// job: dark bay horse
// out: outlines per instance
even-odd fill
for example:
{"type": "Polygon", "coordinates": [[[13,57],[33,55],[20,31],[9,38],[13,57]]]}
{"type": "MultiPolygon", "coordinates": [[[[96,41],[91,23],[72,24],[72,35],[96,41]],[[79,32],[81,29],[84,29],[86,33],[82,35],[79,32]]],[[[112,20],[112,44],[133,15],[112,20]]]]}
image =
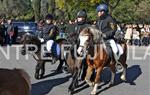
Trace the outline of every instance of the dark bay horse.
{"type": "MultiPolygon", "coordinates": [[[[112,74],[110,84],[111,87],[113,83],[114,85],[114,81],[116,69],[116,62],[113,56],[112,58],[109,57],[109,53],[107,51],[105,41],[104,43],[102,32],[101,32],[97,29],[96,28],[91,26],[92,27],[88,27],[82,30],[79,35],[80,43],[78,50],[78,53],[82,55],[82,53],[85,53],[87,57],[86,60],[86,61],[88,65],[87,74],[85,80],[90,86],[93,86],[93,91],[92,89],[91,95],[96,95],[98,85],[100,82],[100,76],[104,67],[109,67],[111,70],[112,74]],[[90,80],[91,75],[93,71],[94,69],[96,72],[96,76],[94,82],[93,84],[90,80]]],[[[121,45],[123,49],[123,53],[120,57],[119,61],[122,66],[123,69],[122,72],[121,78],[124,82],[126,79],[126,72],[127,66],[126,62],[127,58],[127,45],[124,43],[121,44],[121,45]]]]}
{"type": "Polygon", "coordinates": [[[24,70],[20,69],[12,69],[14,70],[6,69],[0,69],[0,77],[1,75],[0,82],[0,95],[30,95],[31,85],[30,78],[29,76],[24,70]]]}
{"type": "Polygon", "coordinates": [[[73,49],[74,45],[72,45],[71,48],[70,48],[67,56],[66,59],[65,59],[68,66],[68,70],[71,74],[72,75],[72,79],[71,83],[68,88],[68,90],[70,93],[70,95],[72,95],[75,89],[78,85],[79,75],[80,77],[81,66],[82,60],[81,59],[77,59],[74,55],[75,54],[75,50],[78,50],[74,48],[73,49]]]}
{"type": "MultiPolygon", "coordinates": [[[[68,88],[68,91],[70,94],[71,95],[75,92],[74,91],[78,86],[79,77],[82,76],[81,74],[81,67],[82,59],[77,59],[78,54],[77,54],[76,50],[77,51],[78,44],[79,44],[77,40],[78,40],[78,38],[77,34],[73,33],[73,36],[68,35],[67,39],[63,45],[61,46],[63,46],[62,49],[62,54],[64,54],[65,61],[68,68],[67,69],[70,74],[71,72],[72,77],[71,82],[68,88]]],[[[82,73],[82,74],[86,73],[84,72],[82,73]]]]}
{"type": "MultiPolygon", "coordinates": [[[[22,38],[20,43],[23,44],[21,51],[22,55],[27,55],[25,54],[30,53],[32,54],[34,58],[37,62],[36,68],[35,71],[35,77],[36,79],[40,79],[43,78],[45,71],[45,63],[48,62],[54,63],[52,55],[51,57],[49,57],[43,58],[44,52],[41,51],[45,48],[42,48],[42,44],[38,37],[34,35],[27,33],[28,34],[24,34],[22,38]],[[31,46],[34,45],[34,47],[31,46]],[[31,53],[32,51],[34,53],[31,53]],[[31,52],[28,52],[29,51],[31,52]]],[[[57,59],[61,62],[60,63],[56,71],[59,71],[62,67],[63,63],[63,59],[59,58],[61,59],[57,59]]],[[[57,61],[56,59],[55,63],[57,61]]]]}

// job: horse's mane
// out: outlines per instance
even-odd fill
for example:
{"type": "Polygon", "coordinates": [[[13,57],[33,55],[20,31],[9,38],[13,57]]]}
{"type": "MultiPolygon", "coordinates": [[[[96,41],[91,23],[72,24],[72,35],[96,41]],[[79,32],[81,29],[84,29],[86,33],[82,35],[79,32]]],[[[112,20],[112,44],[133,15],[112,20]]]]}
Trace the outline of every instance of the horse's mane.
{"type": "Polygon", "coordinates": [[[93,40],[95,44],[99,43],[103,41],[102,32],[98,30],[95,26],[91,26],[84,28],[80,33],[80,35],[86,35],[91,34],[93,36],[93,40]]]}

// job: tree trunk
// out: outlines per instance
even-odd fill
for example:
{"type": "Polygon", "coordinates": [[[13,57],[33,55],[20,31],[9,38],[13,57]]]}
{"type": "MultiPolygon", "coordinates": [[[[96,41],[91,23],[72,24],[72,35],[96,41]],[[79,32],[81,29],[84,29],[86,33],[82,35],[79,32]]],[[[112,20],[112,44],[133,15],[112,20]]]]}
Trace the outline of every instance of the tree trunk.
{"type": "Polygon", "coordinates": [[[35,21],[38,21],[40,19],[40,15],[41,5],[41,0],[33,0],[33,4],[34,10],[35,21]]]}
{"type": "Polygon", "coordinates": [[[49,0],[49,11],[55,18],[55,9],[56,7],[55,0],[49,0]]]}
{"type": "Polygon", "coordinates": [[[45,18],[46,14],[47,16],[48,10],[48,1],[46,0],[41,0],[41,17],[44,18],[45,18]]]}

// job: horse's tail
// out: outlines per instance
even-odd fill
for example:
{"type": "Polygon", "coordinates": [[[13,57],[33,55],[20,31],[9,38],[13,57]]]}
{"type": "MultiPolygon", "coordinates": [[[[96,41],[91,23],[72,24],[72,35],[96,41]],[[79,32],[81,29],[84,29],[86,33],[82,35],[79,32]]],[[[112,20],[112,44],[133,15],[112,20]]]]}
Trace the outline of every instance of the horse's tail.
{"type": "Polygon", "coordinates": [[[16,71],[21,75],[26,82],[29,88],[30,91],[31,89],[31,84],[30,77],[26,71],[22,69],[13,69],[16,71]]]}

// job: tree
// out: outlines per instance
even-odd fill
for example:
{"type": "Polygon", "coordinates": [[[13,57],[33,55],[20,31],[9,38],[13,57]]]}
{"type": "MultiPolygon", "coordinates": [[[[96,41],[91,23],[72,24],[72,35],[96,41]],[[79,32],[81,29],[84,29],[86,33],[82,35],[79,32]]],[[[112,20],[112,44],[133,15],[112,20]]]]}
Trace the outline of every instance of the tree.
{"type": "Polygon", "coordinates": [[[40,15],[41,17],[40,13],[41,15],[40,9],[41,11],[41,0],[33,0],[32,3],[33,1],[33,6],[35,19],[37,21],[41,18],[40,15]]]}
{"type": "Polygon", "coordinates": [[[150,6],[150,1],[148,0],[144,0],[142,1],[138,4],[136,12],[135,11],[136,17],[137,19],[135,20],[138,20],[140,22],[150,22],[150,9],[149,4],[150,6]],[[142,14],[142,15],[141,16],[141,14],[142,14]]]}
{"type": "Polygon", "coordinates": [[[47,0],[41,0],[41,18],[44,18],[48,12],[49,4],[47,0]]]}
{"type": "Polygon", "coordinates": [[[13,17],[17,17],[18,15],[22,15],[26,14],[26,13],[31,7],[31,1],[29,0],[1,0],[0,3],[1,8],[0,9],[1,13],[4,13],[8,18],[8,16],[13,17]]]}

